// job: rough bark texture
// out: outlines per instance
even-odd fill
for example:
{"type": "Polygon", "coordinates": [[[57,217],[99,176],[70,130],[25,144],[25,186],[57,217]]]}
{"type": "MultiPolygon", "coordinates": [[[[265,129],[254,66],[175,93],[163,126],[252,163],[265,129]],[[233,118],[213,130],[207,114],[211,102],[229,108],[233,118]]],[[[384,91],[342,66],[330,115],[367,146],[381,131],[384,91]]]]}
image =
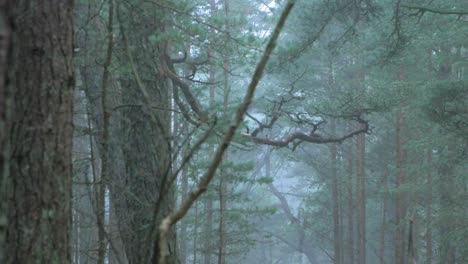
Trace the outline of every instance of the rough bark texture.
{"type": "Polygon", "coordinates": [[[72,16],[73,0],[52,0],[40,4],[29,1],[17,1],[15,12],[15,32],[14,61],[18,70],[15,72],[14,93],[15,116],[12,123],[11,136],[12,151],[11,162],[11,193],[9,208],[9,224],[7,234],[7,259],[4,263],[70,263],[69,235],[71,222],[71,214],[70,209],[72,168],[71,164],[72,136],[72,109],[74,78],[72,59],[73,47],[73,31],[72,16]]]}
{"type": "MultiPolygon", "coordinates": [[[[122,80],[122,104],[127,105],[143,105],[139,107],[129,107],[121,109],[122,119],[122,147],[125,166],[123,177],[112,179],[116,188],[111,189],[116,214],[119,219],[119,227],[129,263],[134,264],[159,263],[158,225],[163,216],[167,215],[174,206],[173,193],[167,183],[167,178],[170,174],[171,149],[170,144],[170,112],[166,110],[170,108],[170,99],[171,83],[165,75],[164,69],[173,68],[167,55],[167,42],[163,40],[154,45],[154,49],[150,50],[145,49],[145,43],[141,43],[141,35],[154,34],[165,34],[164,16],[164,10],[156,10],[142,17],[137,10],[124,10],[122,4],[117,13],[128,61],[132,70],[131,80],[122,80]],[[134,18],[124,25],[122,21],[123,16],[134,18]],[[153,69],[146,67],[147,63],[155,65],[153,69]],[[151,52],[151,61],[148,61],[148,52],[151,52]],[[161,109],[153,109],[152,105],[156,105],[161,109]],[[151,32],[144,30],[151,28],[151,32]],[[129,48],[138,47],[139,49],[129,48]]],[[[169,253],[167,259],[168,263],[174,263],[176,254],[175,239],[175,234],[170,232],[167,246],[169,253]]]]}

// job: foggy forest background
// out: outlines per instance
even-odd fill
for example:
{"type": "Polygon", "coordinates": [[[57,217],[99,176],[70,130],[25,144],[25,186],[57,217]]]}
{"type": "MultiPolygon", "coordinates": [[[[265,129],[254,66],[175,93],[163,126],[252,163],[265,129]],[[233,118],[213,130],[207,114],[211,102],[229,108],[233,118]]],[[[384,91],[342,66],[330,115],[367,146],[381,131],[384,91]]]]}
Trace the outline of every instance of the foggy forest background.
{"type": "Polygon", "coordinates": [[[291,264],[461,264],[468,262],[468,1],[456,0],[51,0],[47,1],[1,0],[0,5],[0,263],[193,264],[291,264]]]}

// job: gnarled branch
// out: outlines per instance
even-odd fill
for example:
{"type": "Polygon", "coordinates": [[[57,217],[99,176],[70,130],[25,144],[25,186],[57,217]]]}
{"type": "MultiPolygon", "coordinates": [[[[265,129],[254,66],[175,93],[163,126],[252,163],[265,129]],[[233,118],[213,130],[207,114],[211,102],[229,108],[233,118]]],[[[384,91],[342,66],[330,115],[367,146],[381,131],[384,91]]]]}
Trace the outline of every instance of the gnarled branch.
{"type": "MultiPolygon", "coordinates": [[[[280,139],[274,139],[270,138],[260,137],[253,133],[249,135],[244,133],[243,135],[251,137],[253,143],[260,144],[269,145],[277,147],[288,147],[290,143],[295,143],[295,147],[293,149],[302,142],[306,142],[318,144],[335,143],[341,143],[345,140],[355,136],[359,134],[369,132],[369,126],[368,122],[360,117],[355,117],[355,121],[356,121],[360,124],[360,128],[352,132],[342,136],[338,137],[325,137],[315,133],[319,126],[322,122],[317,123],[308,133],[300,131],[294,132],[284,138],[280,139]]],[[[263,125],[263,127],[272,127],[271,121],[268,125],[263,125]]]]}

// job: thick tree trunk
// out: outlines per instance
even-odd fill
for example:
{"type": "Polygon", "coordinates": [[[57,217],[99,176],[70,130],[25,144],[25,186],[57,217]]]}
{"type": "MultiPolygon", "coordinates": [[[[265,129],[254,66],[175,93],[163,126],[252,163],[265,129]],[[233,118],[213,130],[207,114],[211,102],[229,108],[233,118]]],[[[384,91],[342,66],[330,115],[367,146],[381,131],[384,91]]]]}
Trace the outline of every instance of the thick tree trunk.
{"type": "Polygon", "coordinates": [[[7,259],[4,263],[71,263],[70,240],[71,214],[71,186],[72,172],[71,159],[73,126],[72,121],[72,110],[74,75],[72,59],[73,47],[73,29],[72,18],[73,0],[52,0],[46,3],[34,4],[29,1],[18,1],[15,13],[15,61],[18,70],[15,75],[14,90],[15,115],[10,135],[12,147],[11,168],[11,186],[12,194],[9,206],[9,224],[7,236],[7,259]]]}

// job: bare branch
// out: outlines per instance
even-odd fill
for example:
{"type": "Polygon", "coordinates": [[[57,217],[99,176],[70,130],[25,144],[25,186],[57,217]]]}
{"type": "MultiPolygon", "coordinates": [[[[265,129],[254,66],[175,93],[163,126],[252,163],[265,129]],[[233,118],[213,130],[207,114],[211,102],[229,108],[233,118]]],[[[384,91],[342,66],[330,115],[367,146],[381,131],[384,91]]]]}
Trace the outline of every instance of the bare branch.
{"type": "Polygon", "coordinates": [[[165,73],[181,90],[183,94],[191,108],[199,117],[201,123],[205,123],[207,121],[208,117],[208,116],[207,112],[203,110],[200,104],[193,94],[191,93],[189,85],[187,84],[183,81],[174,73],[169,69],[166,69],[165,73]]]}
{"type": "Polygon", "coordinates": [[[368,122],[364,120],[357,116],[356,121],[361,124],[361,128],[357,130],[347,134],[340,137],[322,137],[321,135],[314,133],[317,129],[321,122],[317,123],[308,133],[297,131],[292,133],[288,136],[282,139],[274,139],[255,136],[252,132],[252,135],[242,134],[245,136],[250,136],[253,142],[257,144],[261,144],[274,146],[279,147],[288,147],[290,143],[294,143],[293,149],[297,148],[298,144],[301,142],[306,142],[318,144],[335,143],[341,143],[347,139],[359,134],[369,132],[369,127],[368,122]]]}
{"type": "Polygon", "coordinates": [[[412,10],[417,10],[416,14],[414,15],[422,15],[427,12],[442,15],[455,15],[459,16],[468,15],[468,10],[450,10],[436,9],[428,7],[417,6],[415,5],[401,4],[401,8],[402,7],[412,10]]]}

